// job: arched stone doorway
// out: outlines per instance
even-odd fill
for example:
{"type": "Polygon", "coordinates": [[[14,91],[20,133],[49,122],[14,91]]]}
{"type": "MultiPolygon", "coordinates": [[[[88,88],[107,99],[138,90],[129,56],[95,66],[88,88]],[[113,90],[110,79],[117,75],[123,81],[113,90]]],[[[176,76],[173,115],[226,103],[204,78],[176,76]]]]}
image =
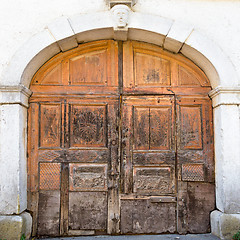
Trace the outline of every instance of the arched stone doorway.
{"type": "Polygon", "coordinates": [[[34,233],[41,235],[74,235],[108,233],[134,234],[145,233],[180,232],[207,232],[209,228],[209,215],[215,206],[212,115],[211,102],[207,94],[211,89],[209,81],[201,70],[183,56],[169,53],[154,45],[138,42],[119,42],[107,40],[83,44],[71,51],[59,54],[47,62],[34,76],[30,88],[34,92],[30,100],[28,131],[29,204],[34,215],[34,233]]]}

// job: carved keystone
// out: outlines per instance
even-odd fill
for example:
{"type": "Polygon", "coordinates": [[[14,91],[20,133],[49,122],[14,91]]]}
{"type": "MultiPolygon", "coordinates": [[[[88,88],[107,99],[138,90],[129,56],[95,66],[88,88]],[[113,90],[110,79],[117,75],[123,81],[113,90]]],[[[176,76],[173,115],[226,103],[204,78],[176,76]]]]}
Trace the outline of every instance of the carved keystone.
{"type": "Polygon", "coordinates": [[[128,27],[128,23],[129,13],[131,10],[127,5],[121,4],[117,4],[111,9],[112,15],[114,22],[114,36],[115,40],[119,40],[126,41],[127,39],[128,27]]]}

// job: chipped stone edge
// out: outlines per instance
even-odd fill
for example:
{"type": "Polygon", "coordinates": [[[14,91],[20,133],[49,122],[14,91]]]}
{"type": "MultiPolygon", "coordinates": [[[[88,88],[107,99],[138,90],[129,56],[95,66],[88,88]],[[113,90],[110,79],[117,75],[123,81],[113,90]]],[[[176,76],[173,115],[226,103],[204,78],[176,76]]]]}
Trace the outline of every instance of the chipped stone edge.
{"type": "Polygon", "coordinates": [[[222,240],[228,240],[232,239],[233,235],[239,231],[240,221],[240,214],[227,214],[222,212],[218,210],[216,210],[212,212],[210,217],[211,221],[211,233],[216,236],[220,238],[222,240]]]}
{"type": "Polygon", "coordinates": [[[32,93],[31,90],[22,85],[18,85],[16,86],[0,86],[0,105],[7,104],[19,104],[27,108],[28,108],[28,100],[32,93]]]}
{"type": "Polygon", "coordinates": [[[25,235],[26,239],[30,239],[31,235],[32,221],[32,217],[28,212],[24,212],[18,215],[10,215],[12,216],[6,215],[0,215],[0,239],[4,239],[13,240],[20,239],[23,234],[25,235]]]}
{"type": "Polygon", "coordinates": [[[215,108],[221,105],[239,105],[240,103],[240,87],[233,87],[235,88],[229,87],[230,88],[224,87],[218,87],[209,92],[209,95],[212,100],[212,104],[213,108],[215,108]]]}

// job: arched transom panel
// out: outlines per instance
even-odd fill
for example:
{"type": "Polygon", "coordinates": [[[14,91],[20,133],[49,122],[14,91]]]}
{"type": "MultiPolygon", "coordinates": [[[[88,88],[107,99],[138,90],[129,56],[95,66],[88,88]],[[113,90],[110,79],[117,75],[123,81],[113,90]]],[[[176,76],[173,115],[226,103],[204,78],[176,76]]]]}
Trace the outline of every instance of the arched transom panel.
{"type": "MultiPolygon", "coordinates": [[[[77,48],[67,52],[59,54],[45,64],[40,69],[34,77],[31,84],[31,89],[34,93],[44,91],[44,92],[53,93],[57,91],[72,91],[85,94],[90,93],[113,93],[119,90],[118,67],[119,60],[118,57],[118,47],[117,42],[110,41],[100,41],[92,43],[82,44],[77,48]],[[48,86],[56,86],[54,89],[48,86]],[[76,88],[73,90],[72,86],[76,88]]],[[[120,63],[123,70],[123,78],[122,87],[128,93],[134,93],[144,91],[155,94],[160,93],[166,93],[172,91],[183,95],[185,91],[200,93],[202,92],[207,93],[210,89],[210,84],[204,73],[189,60],[179,54],[173,54],[163,50],[162,48],[149,44],[131,41],[123,43],[123,61],[120,63]]]]}

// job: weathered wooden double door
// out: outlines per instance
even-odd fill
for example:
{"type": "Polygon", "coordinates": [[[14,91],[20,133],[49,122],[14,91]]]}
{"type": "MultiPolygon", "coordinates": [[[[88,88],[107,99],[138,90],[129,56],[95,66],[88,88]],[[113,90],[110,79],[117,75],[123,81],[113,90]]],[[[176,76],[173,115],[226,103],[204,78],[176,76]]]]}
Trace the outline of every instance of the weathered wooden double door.
{"type": "Polygon", "coordinates": [[[209,214],[215,207],[212,117],[211,102],[207,95],[210,89],[210,84],[201,70],[182,56],[171,54],[154,45],[136,42],[117,42],[109,40],[83,44],[71,51],[59,54],[41,67],[34,77],[31,84],[32,95],[28,115],[28,207],[33,215],[33,235],[54,235],[131,234],[180,232],[203,233],[209,231],[209,214]]]}

